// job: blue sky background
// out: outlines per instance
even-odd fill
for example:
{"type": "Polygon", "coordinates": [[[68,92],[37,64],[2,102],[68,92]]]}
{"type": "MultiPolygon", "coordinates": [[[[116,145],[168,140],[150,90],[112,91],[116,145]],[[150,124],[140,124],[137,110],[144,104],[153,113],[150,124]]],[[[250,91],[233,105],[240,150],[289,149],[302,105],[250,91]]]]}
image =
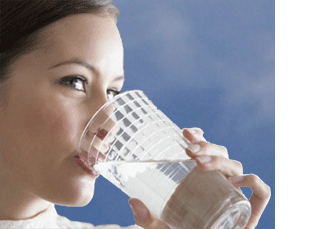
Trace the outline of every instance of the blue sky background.
{"type": "MultiPolygon", "coordinates": [[[[200,127],[205,131],[204,137],[209,141],[227,147],[231,159],[242,162],[245,173],[255,173],[272,188],[272,196],[257,228],[275,228],[275,1],[266,0],[252,1],[226,1],[218,0],[200,1],[168,0],[144,1],[132,0],[128,1],[114,0],[114,4],[121,10],[118,25],[123,41],[125,53],[124,67],[126,80],[124,90],[140,89],[175,123],[181,128],[188,127],[200,127]]],[[[79,208],[56,206],[58,213],[74,220],[93,223],[94,225],[107,224],[117,224],[124,226],[134,224],[133,215],[127,202],[129,198],[101,176],[97,180],[94,198],[87,206],[79,208]]],[[[244,188],[243,191],[249,199],[251,192],[250,188],[244,188]]]]}

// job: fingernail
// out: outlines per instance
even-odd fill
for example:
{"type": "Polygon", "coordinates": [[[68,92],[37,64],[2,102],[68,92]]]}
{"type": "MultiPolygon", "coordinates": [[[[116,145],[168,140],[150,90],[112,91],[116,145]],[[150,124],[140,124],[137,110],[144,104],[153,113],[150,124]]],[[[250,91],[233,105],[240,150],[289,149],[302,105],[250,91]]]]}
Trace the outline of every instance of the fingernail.
{"type": "Polygon", "coordinates": [[[200,128],[195,128],[195,131],[199,133],[204,134],[204,131],[200,128]]]}
{"type": "Polygon", "coordinates": [[[134,210],[133,206],[129,203],[129,205],[134,215],[134,210]]]}
{"type": "Polygon", "coordinates": [[[207,163],[211,161],[212,159],[210,156],[206,155],[199,157],[196,159],[200,161],[200,163],[207,163]]]}
{"type": "Polygon", "coordinates": [[[189,145],[188,148],[191,152],[196,153],[199,151],[200,151],[201,148],[200,145],[196,144],[192,145],[189,145]]]}
{"type": "Polygon", "coordinates": [[[230,177],[229,179],[232,183],[236,183],[240,182],[245,178],[242,176],[233,176],[235,177],[230,177]]]}
{"type": "Polygon", "coordinates": [[[198,134],[204,134],[203,130],[199,128],[195,127],[193,128],[189,128],[189,131],[194,134],[200,133],[198,134]]]}
{"type": "Polygon", "coordinates": [[[197,132],[196,128],[187,128],[188,131],[192,134],[196,134],[198,131],[197,132]]]}
{"type": "Polygon", "coordinates": [[[133,213],[134,218],[135,220],[139,220],[139,219],[135,212],[133,207],[131,207],[133,206],[129,204],[130,207],[133,213]]]}
{"type": "Polygon", "coordinates": [[[135,210],[134,208],[130,203],[129,201],[129,205],[134,215],[135,215],[135,210]]]}

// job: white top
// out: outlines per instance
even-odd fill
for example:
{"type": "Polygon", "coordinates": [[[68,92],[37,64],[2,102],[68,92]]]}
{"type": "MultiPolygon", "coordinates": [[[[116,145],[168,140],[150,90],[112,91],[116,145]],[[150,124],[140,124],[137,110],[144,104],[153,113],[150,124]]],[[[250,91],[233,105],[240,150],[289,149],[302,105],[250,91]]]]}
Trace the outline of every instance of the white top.
{"type": "Polygon", "coordinates": [[[0,228],[3,229],[56,229],[60,228],[67,229],[141,229],[141,227],[134,225],[127,227],[121,227],[118,225],[102,225],[94,226],[94,224],[75,221],[71,221],[65,217],[58,215],[54,205],[52,206],[42,213],[38,215],[33,218],[25,220],[0,220],[0,228]]]}

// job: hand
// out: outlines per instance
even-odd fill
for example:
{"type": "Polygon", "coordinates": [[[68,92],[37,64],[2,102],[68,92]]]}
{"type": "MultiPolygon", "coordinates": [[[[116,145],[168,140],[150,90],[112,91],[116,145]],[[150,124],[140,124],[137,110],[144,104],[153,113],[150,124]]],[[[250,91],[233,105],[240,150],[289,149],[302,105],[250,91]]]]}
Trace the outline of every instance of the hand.
{"type": "MultiPolygon", "coordinates": [[[[216,145],[208,142],[206,140],[203,136],[203,131],[198,128],[193,128],[189,129],[183,129],[183,135],[194,145],[186,150],[187,154],[196,161],[197,166],[204,171],[217,170],[226,176],[237,188],[244,187],[249,187],[254,191],[249,201],[252,206],[252,214],[246,227],[246,229],[254,229],[257,225],[260,218],[270,198],[270,188],[257,176],[253,174],[243,175],[243,170],[242,165],[240,162],[229,159],[228,153],[227,149],[223,146],[216,145]]],[[[134,217],[136,224],[144,228],[151,229],[169,229],[170,227],[150,213],[150,212],[147,208],[140,200],[131,198],[129,203],[133,211],[134,217]]]]}
{"type": "Polygon", "coordinates": [[[224,146],[217,145],[207,142],[203,135],[203,131],[198,128],[193,128],[189,129],[184,129],[183,132],[184,136],[193,144],[197,145],[195,153],[187,149],[187,153],[190,157],[195,159],[198,167],[205,171],[215,170],[219,170],[223,174],[232,182],[234,186],[238,188],[243,187],[250,187],[253,191],[253,192],[249,200],[251,204],[252,208],[252,213],[248,223],[245,229],[254,229],[258,224],[258,222],[270,198],[271,194],[270,187],[265,184],[257,175],[252,174],[244,175],[242,165],[240,162],[227,159],[229,158],[227,150],[224,146]],[[197,150],[199,145],[201,149],[197,150]]]}

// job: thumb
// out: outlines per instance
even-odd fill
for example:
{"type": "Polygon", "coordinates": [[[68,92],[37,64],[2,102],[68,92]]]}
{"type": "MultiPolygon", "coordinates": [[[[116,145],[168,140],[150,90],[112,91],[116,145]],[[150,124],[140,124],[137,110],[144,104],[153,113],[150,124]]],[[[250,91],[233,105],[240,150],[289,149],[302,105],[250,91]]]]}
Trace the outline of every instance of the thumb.
{"type": "Polygon", "coordinates": [[[143,202],[138,199],[134,198],[132,198],[127,202],[129,203],[134,215],[134,219],[137,225],[147,229],[169,229],[169,227],[164,223],[151,214],[147,207],[145,206],[143,202]]]}
{"type": "Polygon", "coordinates": [[[144,227],[144,225],[150,225],[153,220],[151,214],[148,209],[140,200],[135,198],[131,198],[128,202],[129,203],[132,210],[133,211],[134,219],[138,225],[144,227]]]}

